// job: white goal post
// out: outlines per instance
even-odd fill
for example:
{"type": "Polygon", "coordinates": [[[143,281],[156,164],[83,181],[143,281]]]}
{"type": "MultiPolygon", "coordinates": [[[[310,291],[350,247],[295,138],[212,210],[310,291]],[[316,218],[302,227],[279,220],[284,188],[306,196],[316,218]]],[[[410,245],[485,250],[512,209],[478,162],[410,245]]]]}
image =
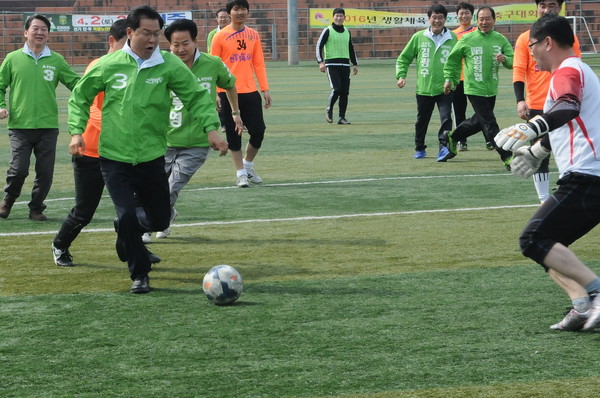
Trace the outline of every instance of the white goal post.
{"type": "Polygon", "coordinates": [[[580,16],[567,16],[566,18],[571,21],[573,28],[574,34],[577,34],[578,25],[585,29],[585,33],[586,33],[593,48],[593,52],[582,52],[582,54],[597,54],[598,52],[592,36],[586,21],[584,17],[580,16]]]}

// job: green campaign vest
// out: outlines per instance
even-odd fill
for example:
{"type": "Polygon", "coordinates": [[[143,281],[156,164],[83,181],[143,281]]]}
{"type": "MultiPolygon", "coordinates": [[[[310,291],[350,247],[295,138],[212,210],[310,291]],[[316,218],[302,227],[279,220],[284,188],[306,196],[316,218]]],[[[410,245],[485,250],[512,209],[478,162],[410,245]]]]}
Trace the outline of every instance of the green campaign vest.
{"type": "Polygon", "coordinates": [[[343,33],[339,33],[332,27],[334,26],[329,26],[329,36],[327,41],[324,47],[324,59],[333,59],[342,58],[349,59],[350,57],[349,50],[350,32],[345,28],[343,33]]]}

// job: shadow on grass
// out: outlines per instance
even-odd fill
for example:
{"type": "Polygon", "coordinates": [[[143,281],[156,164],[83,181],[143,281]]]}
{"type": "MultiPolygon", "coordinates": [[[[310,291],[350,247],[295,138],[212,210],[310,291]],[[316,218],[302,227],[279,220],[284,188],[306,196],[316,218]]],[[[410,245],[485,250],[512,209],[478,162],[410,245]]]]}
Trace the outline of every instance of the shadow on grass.
{"type": "Polygon", "coordinates": [[[127,265],[126,263],[122,263],[119,265],[107,265],[103,264],[81,263],[74,263],[76,264],[72,267],[62,267],[63,269],[80,268],[82,268],[80,267],[102,270],[100,269],[111,270],[116,270],[118,271],[127,270],[127,265]]]}
{"type": "Polygon", "coordinates": [[[314,286],[300,285],[293,283],[288,285],[271,284],[267,285],[252,285],[246,288],[245,292],[249,294],[257,294],[278,295],[283,297],[293,295],[312,297],[319,296],[328,296],[332,297],[341,296],[366,296],[370,298],[377,297],[394,297],[409,296],[406,292],[406,288],[402,289],[401,288],[395,289],[387,287],[385,289],[367,288],[363,285],[350,286],[340,287],[339,285],[329,288],[321,286],[314,286]]]}

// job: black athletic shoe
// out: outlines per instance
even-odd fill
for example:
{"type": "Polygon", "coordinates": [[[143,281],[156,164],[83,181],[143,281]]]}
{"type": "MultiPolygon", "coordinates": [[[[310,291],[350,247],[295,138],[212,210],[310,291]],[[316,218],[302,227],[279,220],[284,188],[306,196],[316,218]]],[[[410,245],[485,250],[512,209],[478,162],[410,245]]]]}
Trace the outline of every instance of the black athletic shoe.
{"type": "Polygon", "coordinates": [[[341,125],[348,125],[352,124],[344,117],[342,117],[338,120],[338,124],[341,125]]]}
{"type": "Polygon", "coordinates": [[[150,292],[149,278],[146,274],[146,276],[140,277],[135,279],[130,289],[130,293],[142,294],[150,292]]]}
{"type": "Polygon", "coordinates": [[[57,266],[70,267],[74,266],[73,258],[68,249],[60,249],[56,248],[53,243],[52,249],[54,261],[57,266]]]}
{"type": "Polygon", "coordinates": [[[156,264],[160,262],[161,262],[161,258],[157,255],[153,253],[149,250],[146,248],[149,260],[151,264],[156,264]]]}

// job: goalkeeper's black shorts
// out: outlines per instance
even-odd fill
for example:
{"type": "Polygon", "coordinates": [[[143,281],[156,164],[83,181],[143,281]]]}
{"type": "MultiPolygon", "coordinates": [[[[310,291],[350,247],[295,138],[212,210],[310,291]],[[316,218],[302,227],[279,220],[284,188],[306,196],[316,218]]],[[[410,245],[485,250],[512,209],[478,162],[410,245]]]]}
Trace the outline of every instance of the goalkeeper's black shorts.
{"type": "Polygon", "coordinates": [[[548,268],[544,264],[544,260],[548,253],[556,243],[560,243],[567,247],[580,238],[600,223],[600,177],[591,175],[573,172],[566,175],[557,182],[558,188],[554,194],[540,207],[530,220],[520,236],[520,245],[522,253],[544,267],[547,272],[548,268]]]}

